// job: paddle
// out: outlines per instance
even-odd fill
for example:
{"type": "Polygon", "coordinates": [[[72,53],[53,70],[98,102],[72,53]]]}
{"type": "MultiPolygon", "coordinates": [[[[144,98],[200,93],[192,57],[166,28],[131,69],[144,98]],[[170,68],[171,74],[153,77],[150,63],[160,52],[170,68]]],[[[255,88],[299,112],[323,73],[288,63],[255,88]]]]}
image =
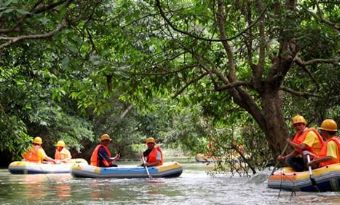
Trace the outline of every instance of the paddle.
{"type": "MultiPolygon", "coordinates": [[[[278,165],[279,165],[280,161],[278,161],[275,165],[271,173],[272,176],[276,170],[278,165]]],[[[288,146],[288,142],[287,142],[282,152],[281,153],[282,156],[285,152],[288,146]]]]}
{"type": "MultiPolygon", "coordinates": [[[[320,192],[320,191],[317,186],[317,184],[314,178],[312,178],[312,169],[310,165],[308,167],[309,172],[309,176],[310,180],[311,181],[313,186],[314,186],[314,188],[320,192]]],[[[310,163],[310,154],[307,154],[307,162],[310,163]]]]}
{"type": "Polygon", "coordinates": [[[109,158],[110,159],[115,161],[119,161],[120,157],[120,153],[116,154],[116,155],[117,156],[109,158]]]}
{"type": "Polygon", "coordinates": [[[152,179],[152,177],[149,172],[148,167],[144,164],[146,164],[143,154],[142,157],[141,156],[143,163],[144,167],[146,171],[149,178],[150,179],[152,179]]]}

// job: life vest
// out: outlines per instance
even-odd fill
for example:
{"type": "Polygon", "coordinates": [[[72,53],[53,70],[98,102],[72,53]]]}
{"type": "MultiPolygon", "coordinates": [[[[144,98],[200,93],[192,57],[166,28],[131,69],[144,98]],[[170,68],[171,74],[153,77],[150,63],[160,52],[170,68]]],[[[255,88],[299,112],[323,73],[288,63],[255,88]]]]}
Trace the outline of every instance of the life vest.
{"type": "Polygon", "coordinates": [[[41,163],[43,159],[43,155],[41,153],[40,149],[43,149],[39,146],[32,146],[28,151],[22,154],[22,156],[24,159],[24,160],[32,162],[41,163]]]}
{"type": "MultiPolygon", "coordinates": [[[[340,139],[337,137],[334,136],[332,137],[325,142],[322,148],[318,157],[319,158],[326,157],[327,155],[327,146],[328,142],[333,141],[336,143],[338,151],[338,154],[340,154],[340,139]]],[[[320,167],[321,167],[332,164],[337,163],[339,163],[340,161],[340,156],[336,156],[338,157],[334,160],[330,160],[322,162],[320,162],[320,167]]]]}
{"type": "MultiPolygon", "coordinates": [[[[111,158],[111,154],[108,148],[109,147],[104,146],[100,144],[101,145],[97,145],[93,152],[91,156],[90,163],[93,166],[99,166],[99,148],[102,147],[104,148],[108,156],[111,158]]],[[[101,156],[102,160],[102,163],[107,167],[111,166],[110,165],[110,162],[105,159],[102,157],[101,156]]]]}
{"type": "MultiPolygon", "coordinates": [[[[312,131],[313,132],[315,133],[318,139],[319,143],[313,146],[314,147],[309,147],[307,144],[307,150],[317,155],[319,155],[321,149],[324,143],[322,138],[318,131],[314,128],[306,128],[305,130],[296,134],[293,139],[293,142],[300,145],[301,144],[303,143],[308,133],[312,131]]],[[[303,150],[296,150],[297,152],[302,153],[303,150]]]]}
{"type": "Polygon", "coordinates": [[[68,150],[65,148],[64,148],[60,151],[57,149],[56,148],[55,154],[55,158],[56,160],[60,160],[71,159],[72,157],[69,151],[70,150],[68,150]]]}
{"type": "Polygon", "coordinates": [[[146,160],[147,163],[152,163],[157,161],[157,152],[160,152],[161,156],[160,164],[158,165],[162,165],[163,163],[163,155],[161,150],[160,147],[157,146],[156,148],[155,146],[149,154],[147,158],[147,162],[146,160]]]}

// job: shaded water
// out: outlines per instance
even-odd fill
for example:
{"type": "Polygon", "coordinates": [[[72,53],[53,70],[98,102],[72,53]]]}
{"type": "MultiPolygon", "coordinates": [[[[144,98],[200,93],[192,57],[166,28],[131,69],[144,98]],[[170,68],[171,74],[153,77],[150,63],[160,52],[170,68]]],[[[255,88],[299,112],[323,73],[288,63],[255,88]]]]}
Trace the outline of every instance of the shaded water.
{"type": "Polygon", "coordinates": [[[291,196],[291,192],[285,191],[281,191],[279,197],[279,190],[271,189],[267,188],[267,173],[263,173],[251,178],[234,176],[234,177],[223,175],[213,177],[207,174],[204,170],[205,164],[184,164],[184,171],[180,178],[164,179],[83,179],[74,178],[69,174],[26,175],[12,175],[5,169],[0,170],[0,204],[107,204],[194,204],[198,205],[209,204],[251,205],[258,204],[299,204],[303,205],[312,204],[323,204],[331,205],[340,204],[340,193],[335,192],[321,193],[309,193],[297,192],[295,196],[291,196]]]}

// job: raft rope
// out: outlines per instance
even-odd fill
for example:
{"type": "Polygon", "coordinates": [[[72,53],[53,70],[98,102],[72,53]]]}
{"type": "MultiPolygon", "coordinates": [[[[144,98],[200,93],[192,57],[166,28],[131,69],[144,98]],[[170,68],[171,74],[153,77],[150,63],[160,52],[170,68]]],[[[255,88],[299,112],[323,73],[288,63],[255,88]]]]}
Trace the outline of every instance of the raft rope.
{"type": "MultiPolygon", "coordinates": [[[[296,196],[296,191],[298,190],[294,188],[295,186],[295,182],[297,181],[293,180],[290,180],[292,183],[293,184],[290,197],[290,201],[293,197],[294,196],[296,196]]],[[[295,172],[294,175],[296,175],[295,172]]]]}
{"type": "MultiPolygon", "coordinates": [[[[295,181],[290,179],[289,179],[292,183],[293,184],[291,192],[290,199],[291,200],[293,196],[296,196],[296,190],[298,190],[294,188],[294,185],[295,181]]],[[[285,176],[284,169],[282,169],[281,179],[280,183],[280,187],[278,195],[278,199],[280,196],[280,194],[282,189],[283,179],[284,174],[285,176]]]]}
{"type": "Polygon", "coordinates": [[[283,175],[284,175],[283,168],[282,171],[280,183],[280,187],[278,195],[278,198],[280,198],[280,194],[282,189],[283,175]]]}

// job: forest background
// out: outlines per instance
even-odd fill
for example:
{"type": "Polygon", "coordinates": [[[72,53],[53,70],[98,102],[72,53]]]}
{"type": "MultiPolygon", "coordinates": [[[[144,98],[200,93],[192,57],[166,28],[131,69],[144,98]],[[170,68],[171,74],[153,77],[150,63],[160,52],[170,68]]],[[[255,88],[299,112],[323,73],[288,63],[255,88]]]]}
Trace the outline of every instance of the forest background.
{"type": "Polygon", "coordinates": [[[136,156],[134,146],[143,142],[144,137],[154,136],[164,147],[178,148],[190,154],[212,152],[216,156],[233,155],[242,146],[251,165],[255,167],[264,167],[284,149],[286,138],[293,133],[290,124],[291,117],[301,113],[311,126],[318,126],[323,119],[330,118],[340,122],[339,92],[340,82],[340,10],[338,1],[300,0],[117,0],[0,0],[0,149],[1,165],[5,166],[12,160],[20,159],[20,153],[28,147],[35,136],[42,136],[44,149],[51,155],[58,140],[63,139],[71,150],[74,157],[88,157],[102,133],[107,133],[114,139],[112,152],[119,152],[127,158],[136,156]],[[208,150],[208,143],[214,146],[208,150]]]}

